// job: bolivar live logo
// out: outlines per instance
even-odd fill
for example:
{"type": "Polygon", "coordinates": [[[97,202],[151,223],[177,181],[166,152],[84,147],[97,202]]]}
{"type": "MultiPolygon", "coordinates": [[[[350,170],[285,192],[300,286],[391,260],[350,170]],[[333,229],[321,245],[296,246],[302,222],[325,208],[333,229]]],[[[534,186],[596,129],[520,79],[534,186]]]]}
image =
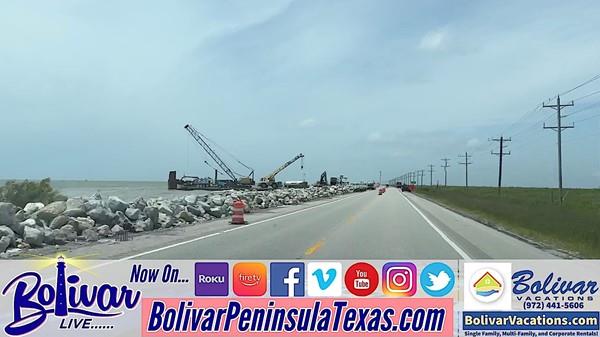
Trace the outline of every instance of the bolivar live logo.
{"type": "Polygon", "coordinates": [[[59,256],[57,264],[57,276],[55,285],[44,283],[40,274],[32,271],[22,273],[11,280],[2,291],[2,296],[7,296],[9,292],[14,291],[13,308],[13,321],[4,327],[4,331],[9,335],[15,336],[27,334],[41,327],[50,314],[61,318],[60,329],[89,329],[94,328],[92,318],[107,318],[121,315],[124,311],[117,311],[123,307],[130,309],[135,308],[139,301],[141,293],[130,289],[124,285],[119,288],[110,284],[92,285],[80,284],[81,278],[77,275],[65,276],[66,263],[63,258],[59,256]],[[75,314],[85,317],[72,318],[67,316],[75,314]]]}

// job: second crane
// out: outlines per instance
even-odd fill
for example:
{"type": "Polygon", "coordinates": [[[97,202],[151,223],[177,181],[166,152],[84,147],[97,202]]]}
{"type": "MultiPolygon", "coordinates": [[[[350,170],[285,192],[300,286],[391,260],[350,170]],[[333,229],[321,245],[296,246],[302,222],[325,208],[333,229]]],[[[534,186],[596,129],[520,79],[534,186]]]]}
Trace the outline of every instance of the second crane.
{"type": "MultiPolygon", "coordinates": [[[[304,156],[301,152],[292,159],[288,161],[268,175],[261,178],[259,183],[257,187],[266,189],[270,187],[273,188],[277,188],[278,185],[275,179],[275,176],[282,171],[299,159],[303,159],[304,156]]],[[[300,168],[303,169],[303,161],[300,168]]]]}

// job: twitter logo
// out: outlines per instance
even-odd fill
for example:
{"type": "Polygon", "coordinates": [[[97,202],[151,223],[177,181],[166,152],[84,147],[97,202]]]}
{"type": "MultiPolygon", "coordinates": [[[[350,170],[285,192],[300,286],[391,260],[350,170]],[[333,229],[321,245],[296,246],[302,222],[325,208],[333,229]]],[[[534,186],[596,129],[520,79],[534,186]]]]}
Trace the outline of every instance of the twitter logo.
{"type": "Polygon", "coordinates": [[[424,292],[433,297],[442,297],[448,295],[453,290],[455,283],[455,275],[452,269],[447,264],[439,262],[428,264],[422,271],[420,277],[420,283],[424,292]]]}

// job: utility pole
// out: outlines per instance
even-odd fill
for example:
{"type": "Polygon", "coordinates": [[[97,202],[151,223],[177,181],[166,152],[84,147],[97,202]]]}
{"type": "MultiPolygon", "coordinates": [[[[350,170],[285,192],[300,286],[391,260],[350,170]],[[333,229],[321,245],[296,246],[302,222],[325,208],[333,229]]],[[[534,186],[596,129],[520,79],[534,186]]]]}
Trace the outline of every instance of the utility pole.
{"type": "Polygon", "coordinates": [[[544,122],[543,129],[551,129],[557,131],[558,139],[558,162],[559,196],[560,203],[562,206],[563,199],[563,195],[562,190],[563,186],[562,177],[562,141],[561,134],[564,129],[574,128],[574,125],[562,126],[561,121],[562,118],[566,117],[561,114],[561,108],[566,107],[573,106],[574,102],[572,101],[567,104],[560,104],[560,95],[557,95],[557,99],[556,104],[551,105],[547,105],[543,102],[543,108],[551,108],[557,110],[557,126],[553,126],[547,127],[544,122]]]}
{"type": "Polygon", "coordinates": [[[493,141],[499,142],[499,150],[497,153],[492,151],[491,154],[494,155],[498,155],[499,157],[499,165],[498,186],[498,193],[501,193],[502,178],[503,156],[512,154],[509,152],[511,151],[505,152],[504,151],[505,147],[507,146],[503,143],[506,142],[510,142],[512,138],[504,138],[502,135],[498,140],[498,138],[494,138],[490,139],[493,141]]]}
{"type": "MultiPolygon", "coordinates": [[[[418,171],[418,176],[420,176],[420,186],[423,186],[423,180],[424,170],[418,170],[417,173],[418,171]]],[[[419,179],[418,177],[417,180],[419,179]]]]}
{"type": "Polygon", "coordinates": [[[382,178],[382,172],[380,169],[379,174],[379,183],[381,186],[382,178]]]}
{"type": "Polygon", "coordinates": [[[443,168],[444,168],[444,186],[447,186],[447,168],[451,166],[448,165],[449,158],[443,158],[442,161],[444,161],[444,165],[440,166],[443,168]]]}
{"type": "Polygon", "coordinates": [[[434,170],[433,169],[434,165],[432,164],[427,165],[429,166],[430,180],[430,186],[433,186],[432,181],[433,183],[433,174],[434,170]]]}
{"type": "Polygon", "coordinates": [[[465,187],[468,188],[468,165],[472,164],[472,162],[469,162],[469,158],[473,157],[470,155],[468,155],[468,152],[465,152],[465,155],[460,155],[457,157],[464,158],[464,162],[459,162],[459,164],[464,165],[465,165],[465,187]]]}

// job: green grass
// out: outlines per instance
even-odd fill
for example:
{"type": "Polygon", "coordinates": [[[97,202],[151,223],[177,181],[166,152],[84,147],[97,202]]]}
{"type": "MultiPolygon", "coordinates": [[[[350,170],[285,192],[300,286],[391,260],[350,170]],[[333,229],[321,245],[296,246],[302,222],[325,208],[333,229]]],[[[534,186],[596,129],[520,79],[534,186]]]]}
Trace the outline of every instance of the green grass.
{"type": "Polygon", "coordinates": [[[46,205],[54,201],[63,200],[67,199],[51,187],[50,179],[46,178],[38,182],[34,181],[29,181],[27,180],[18,182],[14,181],[7,181],[4,186],[0,186],[0,202],[9,202],[20,207],[24,207],[28,202],[41,202],[46,205]]]}
{"type": "Polygon", "coordinates": [[[487,187],[471,187],[467,190],[463,187],[443,187],[437,188],[423,187],[418,189],[417,193],[439,202],[453,209],[460,211],[480,220],[488,221],[509,231],[536,241],[550,247],[575,252],[582,257],[595,258],[600,257],[600,189],[569,189],[563,191],[566,195],[562,207],[558,202],[558,189],[536,188],[504,188],[499,196],[497,188],[487,187]]]}

